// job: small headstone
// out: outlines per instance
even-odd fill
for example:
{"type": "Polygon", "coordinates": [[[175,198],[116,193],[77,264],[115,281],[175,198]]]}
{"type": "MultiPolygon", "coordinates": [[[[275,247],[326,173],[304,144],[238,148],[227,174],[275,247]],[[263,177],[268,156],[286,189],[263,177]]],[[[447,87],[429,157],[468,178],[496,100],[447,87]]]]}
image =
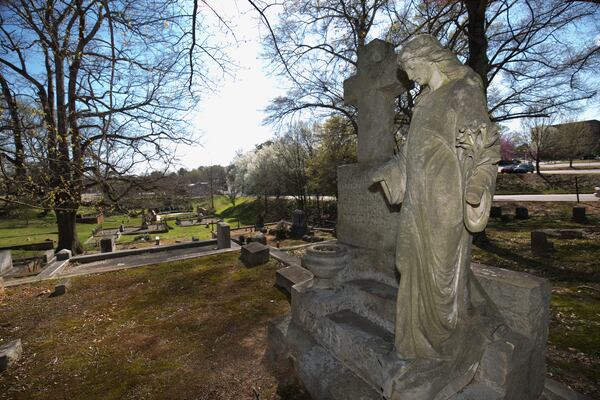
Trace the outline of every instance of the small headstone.
{"type": "Polygon", "coordinates": [[[502,208],[498,206],[492,206],[490,210],[490,218],[501,218],[502,216],[502,208]]]}
{"type": "Polygon", "coordinates": [[[554,249],[553,243],[547,240],[547,233],[540,231],[531,231],[531,249],[533,254],[540,255],[545,255],[550,252],[554,249]]]}
{"type": "Polygon", "coordinates": [[[53,292],[51,293],[50,297],[55,297],[60,296],[65,294],[68,287],[70,287],[71,283],[70,279],[65,279],[61,281],[60,281],[55,287],[53,292]]]}
{"type": "Polygon", "coordinates": [[[2,275],[12,270],[13,265],[12,258],[11,250],[4,250],[0,251],[0,275],[2,275]]]}
{"type": "Polygon", "coordinates": [[[104,238],[100,240],[100,243],[101,253],[114,252],[115,250],[115,242],[113,237],[108,237],[110,238],[104,238]]]}
{"type": "Polygon", "coordinates": [[[161,237],[157,236],[155,238],[155,245],[158,246],[160,245],[160,238],[161,237]]]}
{"type": "Polygon", "coordinates": [[[238,239],[239,239],[239,243],[240,245],[244,245],[246,243],[246,239],[244,235],[240,235],[238,239]]]}
{"type": "Polygon", "coordinates": [[[119,228],[119,232],[121,233],[125,232],[125,228],[124,224],[120,224],[119,228]]]}
{"type": "Polygon", "coordinates": [[[262,229],[264,226],[264,216],[263,214],[259,214],[257,217],[255,227],[258,230],[262,229]]]}
{"type": "Polygon", "coordinates": [[[518,219],[528,219],[529,217],[528,213],[528,209],[524,207],[516,207],[515,212],[515,218],[518,219]]]}
{"type": "Polygon", "coordinates": [[[67,249],[63,249],[56,253],[56,259],[59,261],[67,260],[71,258],[72,256],[72,251],[67,249]]]}
{"type": "Polygon", "coordinates": [[[192,236],[192,242],[198,242],[199,240],[199,238],[192,236]]]}
{"type": "Polygon", "coordinates": [[[146,230],[144,229],[148,229],[148,224],[146,220],[144,220],[141,225],[141,229],[146,230]]]}
{"type": "Polygon", "coordinates": [[[267,244],[267,241],[265,235],[261,232],[257,232],[259,233],[255,233],[252,237],[248,239],[248,243],[253,242],[259,243],[265,245],[267,244]]]}
{"type": "Polygon", "coordinates": [[[307,227],[306,214],[301,210],[298,209],[293,211],[292,216],[292,222],[291,233],[292,237],[300,238],[307,233],[307,227]]]}
{"type": "Polygon", "coordinates": [[[231,248],[230,231],[230,227],[227,223],[223,222],[217,222],[217,249],[231,248]]]}
{"type": "Polygon", "coordinates": [[[252,242],[243,246],[241,250],[241,260],[246,267],[253,267],[261,265],[267,263],[269,260],[269,247],[262,244],[256,242],[252,242]]]}
{"type": "Polygon", "coordinates": [[[586,208],[584,207],[573,207],[572,212],[572,219],[576,222],[587,222],[586,212],[586,208]]]}
{"type": "Polygon", "coordinates": [[[22,344],[21,339],[17,339],[0,346],[0,372],[5,370],[19,360],[21,356],[22,352],[22,344]]]}

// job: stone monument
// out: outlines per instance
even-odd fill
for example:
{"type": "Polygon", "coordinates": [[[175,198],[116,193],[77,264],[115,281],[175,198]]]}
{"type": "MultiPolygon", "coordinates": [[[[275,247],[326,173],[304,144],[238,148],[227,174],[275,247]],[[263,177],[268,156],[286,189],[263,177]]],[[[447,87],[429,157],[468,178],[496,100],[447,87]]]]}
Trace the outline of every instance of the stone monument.
{"type": "Polygon", "coordinates": [[[471,263],[472,236],[486,227],[496,180],[498,155],[497,128],[489,121],[483,88],[479,77],[429,35],[421,35],[404,45],[397,62],[392,45],[378,40],[369,43],[359,54],[357,75],[344,82],[346,100],[357,105],[359,117],[358,165],[339,167],[338,242],[310,246],[302,265],[313,272],[314,278],[291,287],[291,314],[270,324],[267,359],[281,367],[287,364],[314,399],[460,400],[478,399],[537,400],[541,396],[545,378],[545,347],[548,325],[549,282],[529,275],[471,263]],[[401,82],[402,70],[423,87],[414,110],[407,141],[399,154],[395,155],[388,139],[393,136],[393,98],[408,87],[401,82]]]}

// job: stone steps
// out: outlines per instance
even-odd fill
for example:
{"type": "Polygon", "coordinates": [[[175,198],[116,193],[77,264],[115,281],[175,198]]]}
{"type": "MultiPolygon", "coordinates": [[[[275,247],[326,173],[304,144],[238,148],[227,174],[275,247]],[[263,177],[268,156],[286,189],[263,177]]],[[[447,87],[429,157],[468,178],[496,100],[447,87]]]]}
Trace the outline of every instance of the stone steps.
{"type": "Polygon", "coordinates": [[[315,333],[315,337],[319,343],[333,353],[351,370],[374,387],[382,387],[382,367],[381,360],[393,349],[393,335],[386,330],[372,322],[368,319],[349,310],[341,310],[321,318],[315,333]]]}

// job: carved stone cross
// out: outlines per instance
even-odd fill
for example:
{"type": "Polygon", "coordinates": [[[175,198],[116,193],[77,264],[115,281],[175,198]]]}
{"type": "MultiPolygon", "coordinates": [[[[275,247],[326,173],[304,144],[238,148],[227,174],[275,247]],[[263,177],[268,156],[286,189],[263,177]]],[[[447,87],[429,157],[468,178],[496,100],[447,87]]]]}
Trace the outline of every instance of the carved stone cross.
{"type": "Polygon", "coordinates": [[[344,99],[346,104],[357,106],[358,112],[358,145],[357,154],[358,162],[361,167],[368,167],[380,164],[388,160],[393,155],[394,145],[393,133],[394,129],[394,98],[407,89],[408,81],[405,77],[405,73],[400,69],[396,60],[396,55],[392,44],[375,38],[358,53],[357,74],[344,81],[344,99]]]}

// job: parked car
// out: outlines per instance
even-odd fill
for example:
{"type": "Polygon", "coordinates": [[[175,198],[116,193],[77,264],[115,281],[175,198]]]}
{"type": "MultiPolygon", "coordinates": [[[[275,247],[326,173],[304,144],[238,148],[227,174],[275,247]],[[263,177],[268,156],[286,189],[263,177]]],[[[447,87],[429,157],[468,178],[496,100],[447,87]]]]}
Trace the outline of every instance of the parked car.
{"type": "Polygon", "coordinates": [[[514,167],[511,172],[514,173],[526,173],[531,172],[532,174],[535,170],[535,168],[531,162],[527,162],[529,163],[522,163],[514,167]]]}
{"type": "Polygon", "coordinates": [[[503,173],[512,173],[514,168],[518,165],[512,164],[503,167],[500,172],[503,173]]]}

